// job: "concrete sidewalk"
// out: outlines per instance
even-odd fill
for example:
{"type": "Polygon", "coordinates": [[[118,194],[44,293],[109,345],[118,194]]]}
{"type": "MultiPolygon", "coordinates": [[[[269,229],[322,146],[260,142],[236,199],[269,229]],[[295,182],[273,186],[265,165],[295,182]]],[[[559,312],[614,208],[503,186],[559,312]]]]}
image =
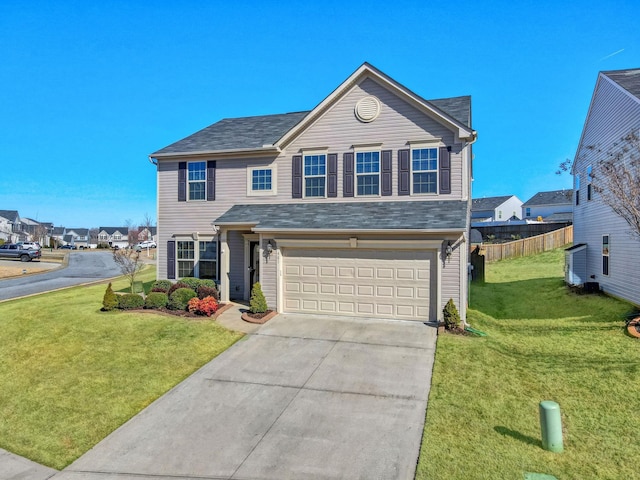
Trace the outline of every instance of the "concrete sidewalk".
{"type": "Polygon", "coordinates": [[[436,330],[420,323],[291,315],[280,315],[226,351],[132,419],[63,471],[54,476],[55,480],[160,479],[310,479],[359,478],[413,479],[421,440],[435,347],[436,330]]]}
{"type": "Polygon", "coordinates": [[[0,479],[5,480],[47,480],[57,473],[57,470],[52,469],[33,462],[22,457],[13,454],[0,448],[0,479]]]}

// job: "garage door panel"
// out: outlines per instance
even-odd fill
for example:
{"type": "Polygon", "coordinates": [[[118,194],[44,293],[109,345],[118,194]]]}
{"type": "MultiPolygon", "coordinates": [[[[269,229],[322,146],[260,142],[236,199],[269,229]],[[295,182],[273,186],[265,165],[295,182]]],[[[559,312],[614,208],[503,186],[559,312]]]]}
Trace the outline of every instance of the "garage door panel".
{"type": "Polygon", "coordinates": [[[426,250],[378,250],[340,249],[313,250],[284,248],[284,305],[287,312],[339,314],[361,316],[375,316],[424,321],[431,318],[434,290],[430,286],[435,280],[435,252],[426,250]]]}

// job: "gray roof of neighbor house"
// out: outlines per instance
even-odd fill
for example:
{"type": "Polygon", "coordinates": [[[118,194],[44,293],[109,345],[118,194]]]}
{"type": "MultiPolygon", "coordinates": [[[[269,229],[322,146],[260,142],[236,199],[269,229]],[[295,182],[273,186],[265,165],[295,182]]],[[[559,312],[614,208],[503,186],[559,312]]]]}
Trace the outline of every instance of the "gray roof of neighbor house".
{"type": "Polygon", "coordinates": [[[626,70],[606,71],[601,73],[605,75],[618,84],[633,95],[640,99],[640,69],[624,69],[626,70]]]}
{"type": "MultiPolygon", "coordinates": [[[[251,149],[261,148],[266,145],[272,145],[276,142],[304,118],[310,111],[301,111],[292,113],[235,118],[226,118],[166,147],[151,154],[151,157],[158,155],[188,153],[251,149]]],[[[471,96],[462,96],[426,101],[435,107],[464,125],[469,127],[471,118],[471,96]]]]}
{"type": "Polygon", "coordinates": [[[14,210],[0,210],[0,217],[6,218],[8,220],[12,222],[16,222],[19,218],[18,211],[14,210]]]}
{"type": "Polygon", "coordinates": [[[88,236],[89,232],[89,229],[87,228],[69,228],[66,230],[75,232],[78,236],[88,236]]]}
{"type": "Polygon", "coordinates": [[[99,232],[105,231],[106,233],[110,235],[118,231],[122,234],[128,234],[128,227],[99,227],[99,232]]]}
{"type": "Polygon", "coordinates": [[[53,235],[57,235],[59,236],[64,234],[66,229],[65,227],[54,227],[52,233],[53,235]]]}
{"type": "Polygon", "coordinates": [[[265,230],[309,229],[332,230],[466,230],[467,201],[445,201],[399,202],[364,202],[276,204],[236,205],[213,221],[217,225],[233,225],[237,224],[256,225],[258,229],[265,230]]]}
{"type": "Polygon", "coordinates": [[[538,192],[523,204],[523,207],[529,206],[550,205],[560,205],[564,204],[572,206],[573,190],[567,189],[569,190],[559,190],[542,192],[538,192]]]}
{"type": "Polygon", "coordinates": [[[514,196],[512,195],[508,195],[504,196],[488,197],[472,199],[471,211],[480,211],[493,210],[514,196]]]}
{"type": "Polygon", "coordinates": [[[543,218],[544,222],[549,223],[569,223],[573,221],[573,214],[570,210],[570,212],[561,212],[555,213],[543,218]]]}

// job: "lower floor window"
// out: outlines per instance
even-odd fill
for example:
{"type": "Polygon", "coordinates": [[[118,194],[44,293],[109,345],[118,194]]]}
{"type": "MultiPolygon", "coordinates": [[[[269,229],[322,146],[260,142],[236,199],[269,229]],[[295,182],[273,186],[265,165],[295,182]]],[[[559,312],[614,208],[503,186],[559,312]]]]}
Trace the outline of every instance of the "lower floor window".
{"type": "Polygon", "coordinates": [[[217,241],[176,241],[176,248],[177,278],[191,277],[195,277],[203,279],[217,279],[217,271],[218,249],[217,241]]]}
{"type": "Polygon", "coordinates": [[[609,235],[604,235],[602,238],[602,274],[608,277],[609,273],[609,235]]]}

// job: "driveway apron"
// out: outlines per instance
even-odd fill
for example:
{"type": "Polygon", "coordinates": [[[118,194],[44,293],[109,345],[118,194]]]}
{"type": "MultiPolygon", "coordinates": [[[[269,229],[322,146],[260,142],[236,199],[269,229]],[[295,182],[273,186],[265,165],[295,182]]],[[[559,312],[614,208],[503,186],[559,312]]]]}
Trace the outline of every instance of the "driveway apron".
{"type": "Polygon", "coordinates": [[[436,329],[423,323],[301,315],[279,315],[255,333],[237,343],[121,427],[54,478],[58,480],[197,479],[413,479],[423,430],[435,349],[436,329]]]}

